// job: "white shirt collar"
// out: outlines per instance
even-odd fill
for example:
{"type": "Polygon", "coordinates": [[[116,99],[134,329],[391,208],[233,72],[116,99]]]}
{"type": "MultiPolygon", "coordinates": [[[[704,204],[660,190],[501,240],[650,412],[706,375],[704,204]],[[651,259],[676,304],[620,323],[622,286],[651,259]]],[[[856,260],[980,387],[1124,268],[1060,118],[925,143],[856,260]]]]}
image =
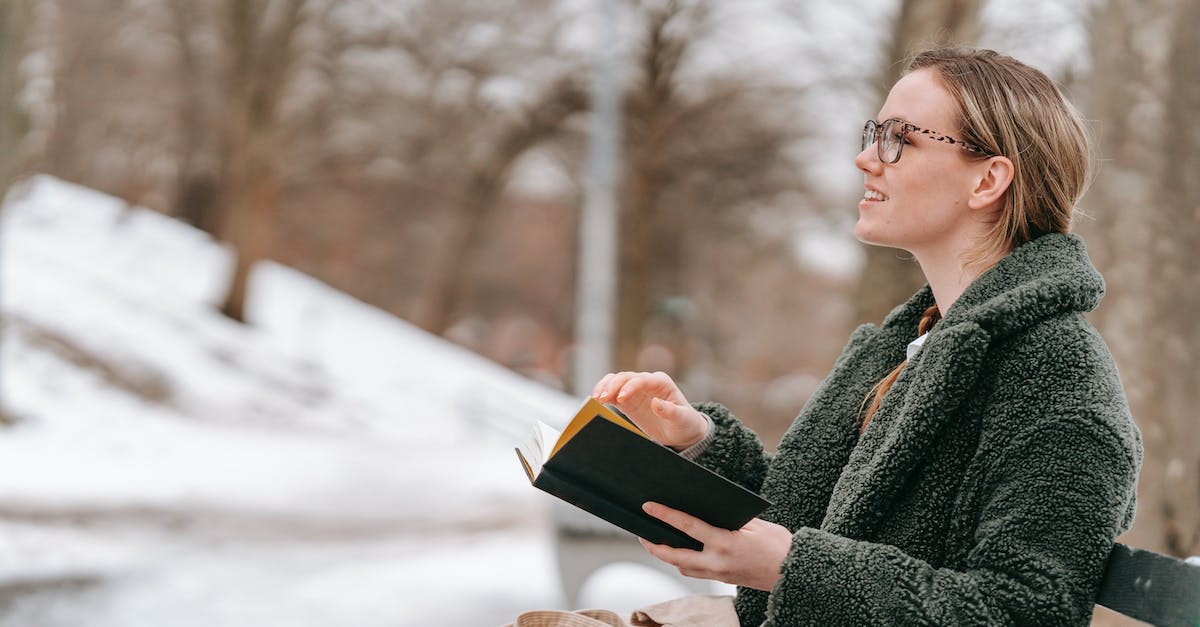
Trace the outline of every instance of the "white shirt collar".
{"type": "Polygon", "coordinates": [[[907,345],[906,352],[906,359],[911,360],[918,352],[928,336],[928,332],[921,335],[907,345]]]}

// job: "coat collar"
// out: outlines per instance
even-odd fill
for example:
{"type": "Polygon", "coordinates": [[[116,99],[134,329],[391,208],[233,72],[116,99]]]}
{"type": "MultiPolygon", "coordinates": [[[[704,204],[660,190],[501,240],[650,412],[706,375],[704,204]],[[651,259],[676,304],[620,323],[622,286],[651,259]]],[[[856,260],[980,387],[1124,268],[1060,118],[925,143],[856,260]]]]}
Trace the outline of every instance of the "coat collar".
{"type": "Polygon", "coordinates": [[[944,316],[947,326],[967,321],[975,322],[994,335],[1006,335],[1030,327],[1039,321],[1065,313],[1082,313],[1095,309],[1105,293],[1105,282],[1089,260],[1083,240],[1075,234],[1055,234],[1042,236],[1015,249],[999,263],[975,280],[944,316]]]}
{"type": "MultiPolygon", "coordinates": [[[[869,539],[884,520],[912,471],[936,448],[937,440],[956,415],[963,401],[976,385],[989,347],[999,338],[1030,327],[1040,321],[1067,312],[1082,312],[1095,308],[1104,292],[1104,282],[1089,260],[1082,240],[1074,235],[1053,234],[1040,237],[1016,249],[973,282],[931,332],[921,351],[901,374],[852,452],[833,490],[822,528],[852,538],[869,539]]],[[[886,356],[892,366],[902,361],[906,344],[917,336],[917,324],[924,310],[934,302],[927,285],[906,302],[891,312],[879,329],[870,329],[863,336],[860,354],[886,356]]]]}
{"type": "MultiPolygon", "coordinates": [[[[1086,312],[1095,309],[1105,293],[1105,281],[1091,263],[1083,239],[1076,235],[1052,233],[1021,245],[971,283],[945,315],[939,326],[946,327],[968,321],[976,323],[995,335],[1005,335],[1033,325],[1037,321],[1067,312],[1086,312]]],[[[927,284],[907,301],[890,312],[877,332],[891,339],[903,338],[914,339],[921,314],[935,302],[931,290],[927,284]]]]}

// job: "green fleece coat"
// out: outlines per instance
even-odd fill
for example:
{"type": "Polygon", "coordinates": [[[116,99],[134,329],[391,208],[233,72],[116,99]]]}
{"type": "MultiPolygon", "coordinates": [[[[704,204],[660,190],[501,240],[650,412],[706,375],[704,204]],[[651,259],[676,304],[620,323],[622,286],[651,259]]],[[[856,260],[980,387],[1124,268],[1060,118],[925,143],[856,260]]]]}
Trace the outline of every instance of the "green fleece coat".
{"type": "Polygon", "coordinates": [[[919,317],[934,302],[928,286],[890,314],[881,326],[858,327],[831,372],[786,433],[775,455],[767,455],[757,437],[718,403],[695,405],[714,419],[716,439],[696,460],[774,501],[762,517],[793,529],[794,537],[777,585],[769,592],[740,588],[735,603],[742,625],[1084,625],[1089,622],[1106,558],[1116,536],[1132,524],[1136,478],[1141,462],[1141,438],[1132,421],[1114,362],[1103,340],[1081,314],[1097,306],[1105,287],[1078,237],[1052,233],[1021,246],[971,284],[930,333],[921,350],[904,369],[861,438],[857,430],[865,398],[875,384],[904,359],[907,344],[916,337],[919,317]]]}

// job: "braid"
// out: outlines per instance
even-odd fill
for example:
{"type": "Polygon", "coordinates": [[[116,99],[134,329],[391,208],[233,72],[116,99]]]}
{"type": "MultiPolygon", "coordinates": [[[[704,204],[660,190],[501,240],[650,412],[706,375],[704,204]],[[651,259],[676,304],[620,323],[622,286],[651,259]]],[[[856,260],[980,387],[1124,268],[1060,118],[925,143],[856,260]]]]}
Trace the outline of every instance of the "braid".
{"type": "MultiPolygon", "coordinates": [[[[864,415],[860,429],[860,434],[864,431],[879,408],[883,398],[895,382],[906,365],[908,360],[904,360],[872,388],[864,402],[871,401],[864,415]]],[[[931,327],[941,319],[941,312],[935,303],[923,313],[918,326],[918,335],[922,335],[928,332],[931,327]]]]}

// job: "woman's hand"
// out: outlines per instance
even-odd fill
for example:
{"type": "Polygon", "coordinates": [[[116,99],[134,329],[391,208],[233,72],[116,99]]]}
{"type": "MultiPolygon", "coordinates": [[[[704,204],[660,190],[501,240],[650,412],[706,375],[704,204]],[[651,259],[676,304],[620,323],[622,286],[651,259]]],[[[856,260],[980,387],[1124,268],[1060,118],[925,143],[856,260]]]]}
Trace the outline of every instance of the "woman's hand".
{"type": "Polygon", "coordinates": [[[790,548],[793,535],[786,527],[757,518],[753,519],[740,529],[731,531],[709,525],[700,519],[657,503],[648,502],[642,507],[647,513],[680,530],[704,544],[702,551],[653,544],[643,539],[638,539],[653,556],[676,567],[685,576],[716,580],[736,585],[767,591],[771,590],[780,577],[782,564],[790,548]]]}
{"type": "Polygon", "coordinates": [[[630,419],[652,439],[664,445],[681,450],[698,442],[707,435],[708,421],[701,413],[692,408],[673,380],[663,372],[646,373],[620,372],[606,375],[595,386],[592,396],[600,402],[612,404],[630,419]]]}

